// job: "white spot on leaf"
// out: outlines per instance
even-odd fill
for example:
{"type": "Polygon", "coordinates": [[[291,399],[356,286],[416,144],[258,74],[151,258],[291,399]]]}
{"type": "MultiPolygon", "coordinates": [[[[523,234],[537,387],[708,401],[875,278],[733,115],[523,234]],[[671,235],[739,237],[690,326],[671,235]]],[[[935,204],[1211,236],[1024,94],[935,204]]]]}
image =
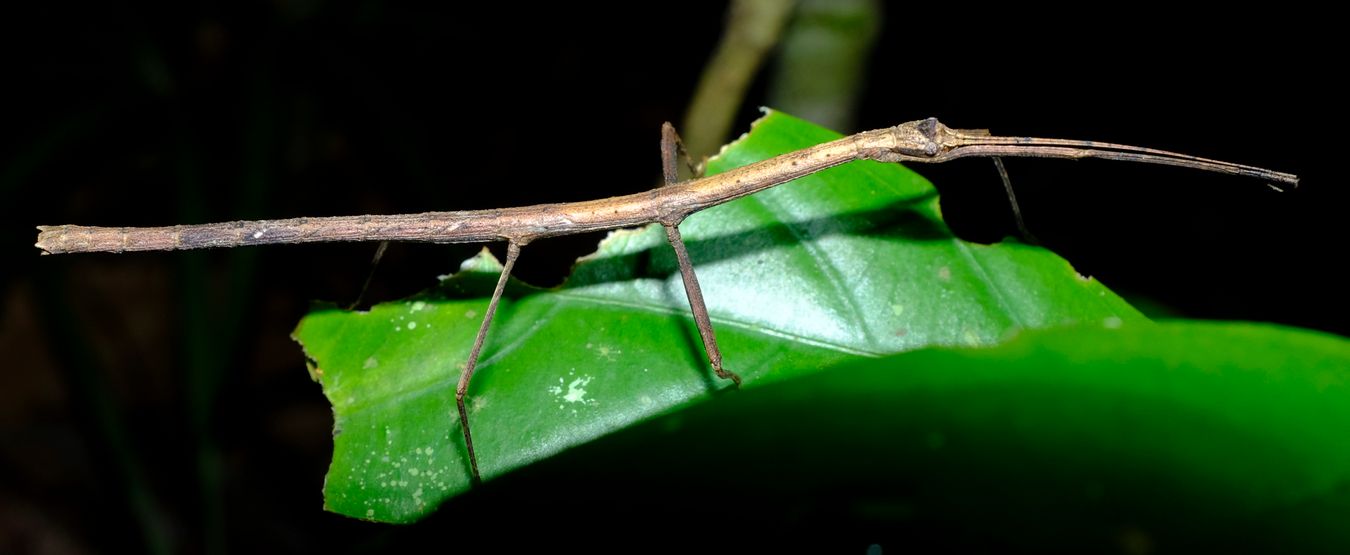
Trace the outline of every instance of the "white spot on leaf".
{"type": "Polygon", "coordinates": [[[585,387],[594,379],[590,376],[584,376],[573,380],[568,385],[568,391],[562,398],[569,403],[587,403],[585,397],[587,393],[585,387]]]}

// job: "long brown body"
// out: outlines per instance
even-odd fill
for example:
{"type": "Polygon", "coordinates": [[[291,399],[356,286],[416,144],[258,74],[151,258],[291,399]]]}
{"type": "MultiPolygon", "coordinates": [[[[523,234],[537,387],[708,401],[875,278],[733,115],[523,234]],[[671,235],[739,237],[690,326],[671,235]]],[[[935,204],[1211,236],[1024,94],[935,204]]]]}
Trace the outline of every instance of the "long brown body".
{"type": "Polygon", "coordinates": [[[46,254],[172,250],[292,243],[347,241],[411,241],[441,243],[508,241],[507,258],[456,389],[456,403],[474,480],[480,477],[465,402],[470,381],[504,287],[523,246],[538,238],[661,223],[676,254],[691,309],[712,369],[719,377],[740,383],[740,377],[722,367],[722,359],[693,266],[678,230],[679,223],[692,213],[838,165],[859,160],[938,163],[965,157],[994,157],[1099,158],[1180,166],[1263,179],[1272,187],[1298,184],[1296,175],[1140,147],[1088,141],[994,136],[983,130],[952,130],[931,117],[885,129],[863,132],[707,177],[677,183],[675,155],[680,140],[668,124],[663,130],[662,151],[665,186],[645,192],[590,201],[486,210],[390,215],[303,218],[141,228],[116,228],[69,225],[41,227],[36,246],[46,254]]]}
{"type": "Polygon", "coordinates": [[[841,164],[857,160],[937,163],[970,156],[1022,156],[1056,158],[1102,158],[1183,166],[1263,179],[1271,184],[1297,185],[1296,175],[1144,148],[1087,141],[991,136],[982,131],[952,130],[930,118],[883,129],[863,132],[719,174],[634,194],[589,201],[473,211],[431,212],[418,214],[318,217],[140,228],[114,228],[71,225],[41,226],[36,246],[47,254],[198,249],[274,244],[343,241],[408,241],[442,243],[509,241],[522,246],[538,238],[628,227],[657,222],[676,224],[691,213],[841,164]]]}

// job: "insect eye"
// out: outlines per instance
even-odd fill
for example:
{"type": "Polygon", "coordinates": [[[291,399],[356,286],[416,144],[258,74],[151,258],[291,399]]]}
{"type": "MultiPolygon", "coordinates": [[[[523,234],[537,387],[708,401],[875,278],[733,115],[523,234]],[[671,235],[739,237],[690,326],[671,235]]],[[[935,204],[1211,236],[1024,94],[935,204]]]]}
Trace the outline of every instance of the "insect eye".
{"type": "Polygon", "coordinates": [[[940,122],[934,117],[929,117],[918,124],[918,129],[927,141],[924,147],[924,153],[928,156],[936,156],[940,150],[939,137],[941,126],[940,122]]]}

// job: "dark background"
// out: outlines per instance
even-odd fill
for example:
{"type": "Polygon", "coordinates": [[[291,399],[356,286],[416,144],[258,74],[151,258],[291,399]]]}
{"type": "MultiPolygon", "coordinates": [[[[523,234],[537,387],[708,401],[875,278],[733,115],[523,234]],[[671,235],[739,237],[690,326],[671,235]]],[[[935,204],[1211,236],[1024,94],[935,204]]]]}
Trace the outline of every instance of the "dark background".
{"type": "MultiPolygon", "coordinates": [[[[659,181],[659,125],[680,119],[721,30],[724,6],[687,3],[615,8],[497,5],[422,10],[383,3],[55,4],[3,18],[5,83],[0,113],[0,194],[3,199],[0,348],[8,362],[0,372],[0,551],[359,551],[458,534],[362,523],[322,512],[320,491],[331,448],[329,408],[288,334],[313,299],[350,301],[360,288],[374,245],[285,246],[220,252],[39,257],[32,245],[38,224],[161,225],[241,219],[484,208],[596,198],[651,188],[659,181]]],[[[1228,11],[1191,18],[1141,8],[1099,13],[934,12],[889,3],[860,101],[857,131],[935,115],[954,127],[991,128],[997,133],[1102,140],[1160,148],[1301,174],[1301,189],[1280,195],[1251,180],[1121,162],[1008,161],[1028,225],[1045,245],[1149,311],[1184,317],[1267,321],[1345,333],[1343,183],[1322,167],[1341,173],[1344,124],[1331,75],[1345,68],[1314,13],[1228,11]]],[[[940,187],[947,220],[961,237],[988,243],[1017,232],[999,181],[988,161],[916,167],[940,187]]],[[[457,267],[477,247],[394,245],[369,293],[377,301],[411,295],[457,267]]],[[[598,235],[537,243],[522,257],[518,274],[535,283],[556,284],[598,235]]],[[[769,81],[762,76],[751,89],[734,132],[747,129],[769,81]]]]}

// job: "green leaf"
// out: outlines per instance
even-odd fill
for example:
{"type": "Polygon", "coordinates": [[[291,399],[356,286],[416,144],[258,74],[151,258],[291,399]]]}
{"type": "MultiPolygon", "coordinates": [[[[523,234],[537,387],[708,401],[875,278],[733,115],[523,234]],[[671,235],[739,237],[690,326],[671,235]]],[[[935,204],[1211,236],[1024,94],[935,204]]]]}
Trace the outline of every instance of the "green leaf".
{"type": "MultiPolygon", "coordinates": [[[[1100,284],[1079,275],[1053,252],[1012,242],[984,246],[954,239],[939,216],[935,189],[917,174],[899,166],[857,161],[695,214],[680,225],[704,290],[727,368],[740,374],[749,388],[812,373],[836,363],[938,345],[993,345],[1021,329],[1084,323],[1112,327],[1147,322],[1140,314],[1100,284]]],[[[487,480],[662,413],[709,399],[727,384],[712,376],[693,325],[673,256],[659,227],[615,232],[577,266],[571,279],[558,290],[541,290],[513,282],[494,321],[468,398],[481,471],[487,480]]],[[[454,390],[500,265],[484,254],[466,262],[461,273],[417,298],[377,306],[365,313],[318,309],[305,318],[296,332],[335,411],[335,452],[325,487],[326,508],[346,515],[385,522],[412,522],[428,514],[443,501],[469,489],[469,469],[454,406],[454,390]]],[[[773,111],[709,164],[712,173],[834,139],[839,135],[773,111]]]]}
{"type": "Polygon", "coordinates": [[[884,549],[933,545],[938,552],[1215,553],[1350,553],[1350,340],[1326,334],[1247,323],[1171,322],[1109,330],[1090,326],[1029,331],[993,348],[937,348],[848,363],[824,372],[730,395],[632,427],[490,484],[445,515],[452,521],[541,523],[550,528],[580,530],[600,517],[609,529],[640,531],[694,519],[739,530],[762,551],[777,538],[838,532],[842,541],[880,543],[884,549]],[[530,500],[566,500],[566,512],[530,500]]]}

